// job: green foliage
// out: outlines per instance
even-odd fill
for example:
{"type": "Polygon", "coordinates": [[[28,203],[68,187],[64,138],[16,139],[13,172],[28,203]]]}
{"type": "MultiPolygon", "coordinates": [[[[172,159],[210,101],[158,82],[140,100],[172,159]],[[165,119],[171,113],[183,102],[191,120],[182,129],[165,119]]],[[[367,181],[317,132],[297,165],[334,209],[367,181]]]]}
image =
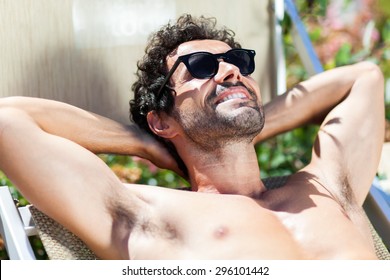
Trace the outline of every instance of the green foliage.
{"type": "Polygon", "coordinates": [[[311,148],[318,130],[318,127],[313,125],[300,128],[294,130],[283,134],[257,145],[256,149],[262,177],[282,176],[292,174],[305,166],[310,162],[311,156],[311,148]]]}
{"type": "Polygon", "coordinates": [[[383,40],[383,41],[385,44],[389,44],[390,42],[390,19],[386,19],[381,29],[381,33],[383,40]]]}
{"type": "Polygon", "coordinates": [[[336,54],[335,59],[335,63],[337,67],[349,64],[351,62],[352,58],[352,46],[349,44],[347,43],[342,45],[336,54]]]}
{"type": "Polygon", "coordinates": [[[155,185],[167,187],[172,188],[188,188],[189,186],[188,182],[173,172],[168,170],[160,169],[155,166],[148,161],[140,158],[134,157],[115,155],[106,155],[100,155],[100,157],[116,174],[123,182],[128,183],[133,183],[149,185],[155,185]]]}
{"type": "MultiPolygon", "coordinates": [[[[296,0],[296,4],[314,47],[320,55],[320,60],[326,69],[354,63],[364,60],[369,60],[379,65],[386,79],[390,80],[390,1],[380,0],[375,7],[366,7],[373,10],[375,27],[379,34],[379,38],[373,40],[369,46],[363,46],[362,33],[354,33],[353,26],[348,30],[334,30],[324,27],[329,1],[325,0],[316,1],[296,0]],[[328,50],[333,50],[332,55],[325,56],[328,50]]],[[[290,174],[298,170],[310,161],[311,147],[318,128],[313,126],[298,129],[279,136],[264,143],[259,144],[256,148],[261,169],[262,176],[276,176],[290,174]]],[[[292,23],[286,14],[282,23],[284,38],[285,54],[288,67],[287,71],[288,79],[286,87],[290,87],[299,82],[308,78],[307,72],[301,62],[292,39],[291,33],[292,23]]],[[[386,105],[386,118],[390,121],[390,99],[386,105]]],[[[353,2],[344,1],[344,7],[353,2]]],[[[363,21],[357,21],[362,23],[361,30],[364,30],[363,21]]]]}
{"type": "MultiPolygon", "coordinates": [[[[262,177],[286,175],[293,173],[303,167],[310,161],[312,144],[318,130],[317,126],[307,126],[281,135],[257,145],[256,149],[262,177]]],[[[326,69],[348,64],[363,60],[370,60],[378,64],[382,70],[386,79],[390,79],[390,2],[386,0],[379,0],[375,22],[375,26],[379,32],[380,37],[368,49],[363,46],[356,45],[352,39],[347,40],[338,47],[333,55],[328,58],[319,56],[326,69]]],[[[111,155],[100,155],[101,159],[106,162],[123,182],[163,186],[171,188],[189,188],[188,182],[171,171],[159,169],[145,160],[125,156],[111,155]]],[[[339,34],[329,37],[330,31],[324,35],[324,28],[322,24],[329,4],[328,0],[309,1],[305,0],[296,0],[297,7],[308,30],[310,38],[317,50],[322,47],[334,48],[334,44],[339,34]]],[[[288,86],[289,87],[307,78],[308,76],[298,56],[291,37],[291,20],[286,16],[282,23],[284,31],[284,43],[287,62],[288,86]]],[[[39,240],[33,240],[34,249],[38,259],[47,257],[39,240]]],[[[29,203],[12,187],[12,194],[23,204],[29,203]]],[[[0,171],[0,185],[13,185],[0,171]]],[[[390,100],[386,107],[386,116],[390,121],[390,100]]],[[[0,250],[0,259],[6,258],[5,250],[0,250]]]]}

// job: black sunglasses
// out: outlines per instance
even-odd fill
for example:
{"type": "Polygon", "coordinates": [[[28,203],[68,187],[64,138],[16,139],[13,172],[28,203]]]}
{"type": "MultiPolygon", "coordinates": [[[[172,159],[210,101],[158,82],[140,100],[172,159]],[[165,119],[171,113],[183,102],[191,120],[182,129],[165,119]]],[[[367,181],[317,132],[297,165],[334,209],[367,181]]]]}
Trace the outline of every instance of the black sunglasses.
{"type": "Polygon", "coordinates": [[[199,52],[191,53],[186,55],[180,56],[178,58],[167,75],[158,91],[157,96],[160,96],[162,90],[166,85],[169,80],[181,62],[185,64],[187,69],[194,78],[201,79],[212,78],[217,74],[219,67],[219,62],[218,60],[222,59],[226,62],[234,65],[239,68],[241,74],[245,76],[250,74],[254,72],[255,66],[254,58],[255,54],[254,50],[236,48],[228,51],[226,53],[214,54],[207,52],[199,52]]]}

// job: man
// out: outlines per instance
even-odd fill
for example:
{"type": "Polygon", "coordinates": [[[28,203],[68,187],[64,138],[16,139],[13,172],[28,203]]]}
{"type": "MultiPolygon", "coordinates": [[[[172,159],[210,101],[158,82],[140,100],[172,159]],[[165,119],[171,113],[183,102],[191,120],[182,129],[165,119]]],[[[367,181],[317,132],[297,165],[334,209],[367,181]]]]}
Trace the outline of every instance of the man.
{"type": "Polygon", "coordinates": [[[142,127],[126,126],[66,104],[47,100],[15,97],[0,100],[0,167],[31,202],[79,236],[101,258],[112,259],[376,259],[368,227],[361,208],[377,169],[384,133],[383,78],[376,65],[365,62],[328,71],[298,85],[262,108],[259,87],[250,75],[253,71],[253,51],[242,49],[234,40],[231,31],[224,29],[217,30],[213,20],[184,15],[173,25],[167,25],[153,36],[138,70],[139,80],[134,84],[135,99],[131,104],[133,119],[142,127]],[[290,177],[283,188],[267,191],[261,179],[254,144],[267,138],[312,121],[322,121],[309,165],[290,177]],[[123,185],[105,164],[93,154],[103,152],[143,156],[161,167],[169,168],[188,177],[193,192],[135,185],[123,185]],[[156,135],[157,141],[143,130],[156,135]]]}

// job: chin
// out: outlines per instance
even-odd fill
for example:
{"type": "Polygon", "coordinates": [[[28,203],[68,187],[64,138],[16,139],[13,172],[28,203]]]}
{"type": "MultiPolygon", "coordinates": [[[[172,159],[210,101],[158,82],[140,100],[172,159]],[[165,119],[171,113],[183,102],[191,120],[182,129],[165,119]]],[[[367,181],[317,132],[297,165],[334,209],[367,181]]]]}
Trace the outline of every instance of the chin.
{"type": "Polygon", "coordinates": [[[221,117],[236,122],[243,122],[241,121],[250,122],[257,122],[260,120],[264,119],[264,117],[262,111],[259,107],[243,106],[239,106],[241,107],[234,108],[230,108],[230,110],[221,110],[217,111],[217,114],[221,117]]]}
{"type": "Polygon", "coordinates": [[[235,130],[239,134],[252,135],[256,136],[263,129],[264,123],[264,117],[262,113],[257,110],[253,108],[243,108],[235,110],[229,114],[225,115],[224,118],[228,123],[226,127],[229,130],[235,130]]]}

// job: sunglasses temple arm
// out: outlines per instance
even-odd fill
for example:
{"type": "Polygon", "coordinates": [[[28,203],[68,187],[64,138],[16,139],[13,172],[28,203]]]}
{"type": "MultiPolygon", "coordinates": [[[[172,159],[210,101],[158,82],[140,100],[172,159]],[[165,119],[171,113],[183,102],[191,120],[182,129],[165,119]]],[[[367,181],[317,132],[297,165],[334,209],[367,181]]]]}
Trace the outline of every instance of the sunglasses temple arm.
{"type": "Polygon", "coordinates": [[[159,89],[157,93],[157,97],[160,97],[161,93],[161,92],[166,85],[173,74],[177,68],[178,66],[181,62],[181,61],[179,58],[172,67],[171,69],[165,78],[159,89]]]}

